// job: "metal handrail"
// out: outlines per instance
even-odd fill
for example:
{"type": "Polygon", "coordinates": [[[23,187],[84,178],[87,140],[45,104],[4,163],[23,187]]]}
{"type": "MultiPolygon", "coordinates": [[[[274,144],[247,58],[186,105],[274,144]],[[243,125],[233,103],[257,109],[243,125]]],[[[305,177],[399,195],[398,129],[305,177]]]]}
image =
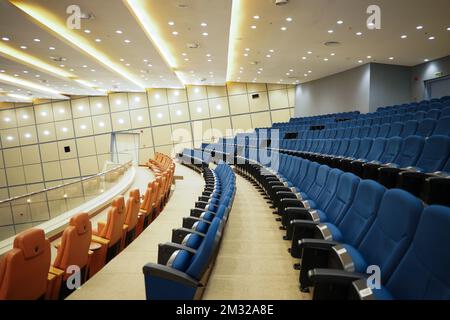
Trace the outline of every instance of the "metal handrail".
{"type": "MultiPolygon", "coordinates": [[[[38,194],[47,192],[79,183],[84,182],[88,180],[100,177],[124,167],[130,166],[132,164],[132,160],[130,160],[123,164],[117,164],[117,167],[115,167],[106,171],[87,177],[81,178],[80,180],[71,182],[64,184],[58,185],[51,187],[38,191],[33,192],[18,196],[13,197],[6,199],[0,201],[0,205],[17,200],[34,196],[38,194]]],[[[124,153],[120,155],[129,155],[124,153]]]]}

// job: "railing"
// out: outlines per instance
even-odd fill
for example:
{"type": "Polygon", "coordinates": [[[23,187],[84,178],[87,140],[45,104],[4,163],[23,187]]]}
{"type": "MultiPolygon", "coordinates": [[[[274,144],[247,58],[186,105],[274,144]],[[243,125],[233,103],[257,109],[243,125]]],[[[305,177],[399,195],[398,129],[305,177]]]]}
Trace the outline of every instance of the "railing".
{"type": "Polygon", "coordinates": [[[126,154],[122,154],[120,158],[120,163],[105,162],[104,171],[95,175],[83,178],[78,181],[60,185],[23,195],[0,201],[0,241],[13,236],[22,231],[34,226],[41,224],[77,207],[109,190],[119,182],[125,173],[132,165],[131,155],[126,154]]]}

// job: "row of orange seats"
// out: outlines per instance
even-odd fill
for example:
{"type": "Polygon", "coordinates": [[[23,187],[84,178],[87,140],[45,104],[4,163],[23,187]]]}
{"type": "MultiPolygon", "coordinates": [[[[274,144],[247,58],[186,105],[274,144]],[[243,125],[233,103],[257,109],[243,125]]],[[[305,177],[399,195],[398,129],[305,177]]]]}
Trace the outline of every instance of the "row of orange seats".
{"type": "Polygon", "coordinates": [[[57,247],[57,255],[52,265],[51,260],[50,242],[42,229],[32,228],[17,235],[14,241],[13,248],[0,259],[0,300],[49,299],[63,299],[96,273],[122,250],[132,242],[160,213],[168,200],[174,176],[175,164],[171,158],[158,152],[154,159],[149,160],[148,167],[155,173],[155,180],[149,183],[142,198],[138,189],[131,190],[127,200],[122,196],[116,197],[112,202],[107,213],[107,221],[98,223],[96,231],[92,229],[92,225],[88,213],[81,213],[71,218],[68,226],[63,232],[57,247]]]}

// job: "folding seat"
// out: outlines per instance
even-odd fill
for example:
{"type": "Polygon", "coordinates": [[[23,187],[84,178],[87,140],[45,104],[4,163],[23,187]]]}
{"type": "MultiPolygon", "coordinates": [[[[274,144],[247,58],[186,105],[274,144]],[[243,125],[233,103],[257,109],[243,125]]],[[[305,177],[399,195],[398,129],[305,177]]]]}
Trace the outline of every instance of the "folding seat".
{"type": "Polygon", "coordinates": [[[421,155],[425,140],[425,138],[417,136],[411,136],[406,138],[402,144],[402,147],[394,162],[380,167],[378,170],[378,176],[377,180],[382,184],[388,188],[394,188],[396,184],[397,180],[397,175],[401,170],[403,168],[415,166],[420,155],[421,155]]]}
{"type": "Polygon", "coordinates": [[[364,125],[364,121],[366,120],[362,118],[358,118],[360,119],[356,120],[356,122],[355,126],[358,127],[363,127],[364,125]]]}
{"type": "Polygon", "coordinates": [[[339,160],[338,165],[339,168],[344,171],[351,171],[351,163],[356,160],[360,160],[365,159],[371,148],[373,141],[373,139],[369,138],[363,138],[358,146],[357,151],[352,155],[339,160]]]}
{"type": "Polygon", "coordinates": [[[197,250],[181,245],[174,243],[170,243],[160,244],[158,250],[158,264],[148,263],[143,267],[143,271],[145,280],[146,298],[150,300],[175,299],[193,299],[201,295],[201,291],[206,282],[204,277],[213,260],[212,259],[216,254],[218,249],[223,226],[222,220],[215,218],[200,246],[197,250]]]}
{"type": "Polygon", "coordinates": [[[350,138],[359,138],[360,130],[362,128],[358,127],[353,127],[350,135],[350,138]]]}
{"type": "Polygon", "coordinates": [[[391,127],[388,135],[387,138],[389,138],[397,136],[401,136],[401,133],[403,129],[403,123],[399,122],[396,122],[391,124],[391,127]]]}
{"type": "Polygon", "coordinates": [[[417,106],[412,106],[408,107],[406,111],[408,111],[406,112],[414,115],[415,115],[415,114],[417,110],[417,106]]]}
{"type": "Polygon", "coordinates": [[[391,121],[391,116],[387,115],[384,115],[381,119],[380,125],[389,124],[391,121]]]}
{"type": "Polygon", "coordinates": [[[416,115],[419,112],[424,112],[426,113],[429,109],[429,107],[427,103],[425,104],[419,104],[418,108],[417,106],[417,110],[416,115]]]}
{"type": "Polygon", "coordinates": [[[324,129],[320,130],[318,130],[318,138],[320,139],[324,139],[325,137],[326,130],[324,129]]]}
{"type": "Polygon", "coordinates": [[[440,102],[442,103],[446,103],[446,102],[450,101],[450,96],[444,96],[440,98],[440,102]]]}
{"type": "Polygon", "coordinates": [[[413,120],[414,116],[413,118],[413,114],[409,113],[404,113],[406,114],[402,115],[402,117],[400,121],[401,122],[406,122],[410,120],[413,120]]]}
{"type": "Polygon", "coordinates": [[[424,111],[417,111],[414,115],[414,120],[420,121],[424,119],[425,119],[426,115],[426,112],[424,111]]]}
{"type": "Polygon", "coordinates": [[[422,198],[426,203],[431,204],[439,204],[443,205],[450,206],[450,198],[448,195],[448,191],[450,187],[450,157],[446,162],[441,171],[436,172],[431,175],[426,179],[423,191],[422,198]]]}
{"type": "Polygon", "coordinates": [[[288,222],[286,235],[285,239],[289,240],[292,239],[291,249],[290,254],[295,258],[300,258],[299,253],[298,241],[302,239],[303,221],[301,220],[307,220],[315,222],[329,222],[335,224],[339,223],[351,205],[357,188],[360,181],[360,179],[351,173],[345,173],[340,176],[336,192],[326,207],[322,208],[319,207],[313,210],[298,208],[290,208],[286,209],[287,222],[288,222]]]}
{"type": "Polygon", "coordinates": [[[444,107],[446,108],[442,109],[441,116],[441,118],[444,117],[450,116],[450,106],[448,107],[444,107]]]}
{"type": "Polygon", "coordinates": [[[371,127],[367,126],[363,126],[365,127],[361,127],[359,132],[359,136],[357,137],[361,138],[365,138],[368,137],[369,133],[371,129],[371,127]]]}
{"type": "Polygon", "coordinates": [[[425,183],[425,179],[429,177],[429,173],[437,172],[442,170],[450,155],[450,138],[447,136],[443,136],[435,135],[437,136],[432,136],[426,139],[422,152],[417,162],[414,167],[409,167],[404,169],[400,169],[399,175],[397,183],[397,187],[404,189],[419,197],[421,194],[425,183]]]}
{"type": "MultiPolygon", "coordinates": [[[[358,279],[366,271],[368,266],[375,265],[379,267],[381,272],[380,277],[382,284],[386,284],[407,251],[413,239],[423,208],[421,201],[407,192],[399,189],[393,189],[385,192],[374,221],[359,245],[355,246],[345,243],[334,241],[311,239],[302,239],[299,247],[303,250],[302,259],[302,267],[300,275],[301,289],[306,290],[309,286],[314,286],[314,298],[326,298],[328,289],[339,284],[343,285],[348,281],[347,285],[351,285],[352,281],[358,279]],[[329,275],[329,281],[325,280],[325,275],[329,275]],[[359,274],[356,279],[354,273],[359,274]]],[[[348,288],[344,289],[348,292],[348,288]]]]}
{"type": "Polygon", "coordinates": [[[354,160],[350,163],[348,170],[360,177],[364,176],[363,175],[363,165],[368,162],[375,161],[379,160],[383,154],[388,139],[384,138],[378,138],[374,139],[369,152],[365,157],[360,159],[354,160]]]}
{"type": "Polygon", "coordinates": [[[348,147],[343,154],[339,154],[335,156],[329,157],[331,158],[327,160],[331,167],[339,167],[339,161],[344,158],[349,157],[353,157],[356,153],[361,142],[361,139],[357,138],[353,138],[355,139],[350,139],[349,142],[348,147]]]}
{"type": "Polygon", "coordinates": [[[363,126],[371,126],[372,124],[372,118],[366,118],[364,121],[363,126]]]}
{"type": "Polygon", "coordinates": [[[379,125],[374,125],[370,127],[370,131],[368,135],[368,138],[374,138],[378,137],[378,134],[380,127],[379,125]]]}
{"type": "Polygon", "coordinates": [[[414,134],[419,136],[426,137],[431,136],[433,132],[436,125],[437,121],[433,119],[425,119],[420,122],[419,122],[416,133],[414,134]]]}
{"type": "Polygon", "coordinates": [[[398,115],[395,115],[391,116],[390,121],[390,123],[400,122],[402,118],[402,116],[401,116],[397,114],[398,115]]]}
{"type": "Polygon", "coordinates": [[[353,127],[348,127],[346,128],[345,129],[343,135],[342,139],[343,138],[351,138],[353,127]]]}
{"type": "Polygon", "coordinates": [[[425,118],[428,119],[432,119],[436,120],[439,119],[441,113],[440,109],[432,109],[428,111],[425,118]]]}
{"type": "Polygon", "coordinates": [[[450,135],[450,116],[446,117],[441,117],[438,121],[436,126],[433,132],[433,135],[450,135]]]}
{"type": "Polygon", "coordinates": [[[372,121],[371,125],[373,126],[374,125],[380,125],[381,123],[381,117],[375,117],[377,118],[373,118],[372,121]]]}
{"type": "Polygon", "coordinates": [[[125,217],[125,202],[123,196],[119,196],[113,200],[107,214],[107,222],[98,222],[98,226],[97,229],[92,231],[92,241],[100,244],[102,248],[98,250],[98,257],[93,257],[89,272],[89,277],[91,277],[103,267],[107,263],[119,253],[122,239],[124,235],[124,229],[123,229],[125,217]]]}
{"type": "Polygon", "coordinates": [[[382,137],[386,138],[388,137],[391,126],[390,124],[383,124],[382,126],[381,124],[377,137],[382,137]]]}
{"type": "Polygon", "coordinates": [[[450,208],[441,206],[428,206],[423,212],[416,233],[410,246],[407,252],[387,282],[379,289],[368,289],[365,279],[359,280],[357,284],[353,286],[356,292],[352,293],[353,296],[362,297],[366,299],[388,299],[411,300],[446,300],[450,299],[450,279],[448,271],[450,268],[450,258],[449,251],[444,244],[450,241],[450,234],[448,231],[450,227],[450,208]]]}
{"type": "Polygon", "coordinates": [[[435,101],[437,102],[433,102],[429,104],[429,109],[432,110],[436,109],[438,110],[442,109],[443,105],[440,101],[435,101]]]}
{"type": "Polygon", "coordinates": [[[126,229],[126,234],[125,234],[123,247],[127,247],[134,239],[136,236],[136,228],[138,221],[138,217],[139,215],[141,202],[140,201],[140,194],[139,189],[134,189],[130,191],[129,196],[126,203],[125,214],[124,228],[126,229]]]}
{"type": "Polygon", "coordinates": [[[0,260],[0,300],[36,300],[44,297],[46,293],[48,284],[48,276],[50,265],[50,242],[45,237],[44,231],[40,229],[32,228],[18,234],[15,238],[13,244],[13,249],[6,253],[0,260]]]}
{"type": "Polygon", "coordinates": [[[54,288],[53,298],[63,299],[71,293],[75,289],[71,290],[65,284],[68,278],[72,273],[67,271],[70,266],[76,266],[80,269],[81,277],[81,285],[87,280],[87,273],[89,258],[89,250],[92,237],[92,227],[88,213],[81,213],[70,218],[69,225],[63,232],[60,243],[57,247],[57,253],[53,264],[53,268],[50,270],[53,274],[58,275],[62,278],[59,286],[54,288]]]}
{"type": "Polygon", "coordinates": [[[414,120],[408,120],[404,125],[401,135],[401,137],[405,138],[412,135],[415,135],[418,125],[418,121],[414,120]]]}
{"type": "Polygon", "coordinates": [[[336,139],[337,131],[337,129],[333,129],[331,130],[330,131],[330,135],[326,138],[332,139],[336,139]]]}

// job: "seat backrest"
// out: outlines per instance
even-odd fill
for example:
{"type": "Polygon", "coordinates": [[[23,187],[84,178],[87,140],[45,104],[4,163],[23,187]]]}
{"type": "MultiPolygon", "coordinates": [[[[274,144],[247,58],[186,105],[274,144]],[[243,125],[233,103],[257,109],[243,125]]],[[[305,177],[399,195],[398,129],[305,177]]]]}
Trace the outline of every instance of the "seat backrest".
{"type": "Polygon", "coordinates": [[[386,285],[393,297],[397,299],[411,300],[430,299],[436,300],[441,299],[450,300],[450,252],[448,245],[450,242],[450,207],[432,205],[428,207],[423,211],[416,233],[408,250],[398,266],[393,273],[386,285]]]}
{"type": "Polygon", "coordinates": [[[441,112],[439,109],[432,109],[428,111],[426,117],[428,119],[432,119],[436,120],[439,119],[441,112]]]}
{"type": "MultiPolygon", "coordinates": [[[[329,153],[331,155],[338,155],[341,147],[341,145],[344,140],[334,139],[333,140],[333,144],[331,149],[329,153]]],[[[345,146],[348,147],[348,144],[345,146]]],[[[346,139],[345,141],[347,141],[346,139]]]]}
{"type": "Polygon", "coordinates": [[[384,124],[382,125],[381,125],[378,133],[378,137],[382,137],[386,138],[388,137],[391,125],[392,124],[384,124]]]}
{"type": "Polygon", "coordinates": [[[405,138],[412,135],[415,135],[418,125],[418,121],[414,120],[410,120],[405,123],[405,124],[401,134],[401,137],[405,138]]]}
{"type": "Polygon", "coordinates": [[[432,119],[423,119],[419,124],[417,128],[416,135],[424,137],[428,137],[428,136],[432,135],[433,132],[436,125],[436,120],[432,119]]]}
{"type": "Polygon", "coordinates": [[[393,162],[401,167],[413,166],[416,164],[417,160],[421,153],[425,140],[425,138],[417,136],[409,136],[403,141],[401,149],[399,153],[393,162]]]}
{"type": "Polygon", "coordinates": [[[364,138],[369,136],[369,133],[371,128],[368,126],[364,126],[363,128],[362,126],[359,132],[359,138],[364,138]]]}
{"type": "Polygon", "coordinates": [[[383,153],[387,140],[388,139],[382,138],[378,138],[374,139],[370,150],[366,156],[364,158],[370,161],[376,160],[380,160],[379,159],[383,153]]]}
{"type": "Polygon", "coordinates": [[[386,190],[382,185],[372,180],[362,180],[359,184],[352,204],[338,226],[343,236],[343,242],[347,243],[354,246],[358,246],[362,239],[365,235],[375,219],[382,198],[386,190]]]}
{"type": "Polygon", "coordinates": [[[69,226],[65,229],[61,238],[61,243],[57,251],[57,255],[54,261],[53,266],[62,270],[66,271],[69,266],[74,265],[78,266],[81,269],[87,265],[89,249],[92,237],[92,227],[91,222],[87,213],[81,213],[70,218],[69,226]]]}
{"type": "Polygon", "coordinates": [[[396,189],[391,189],[386,191],[383,197],[375,220],[358,248],[368,265],[376,265],[380,267],[382,283],[386,283],[393,271],[400,261],[408,248],[414,235],[423,207],[420,200],[404,190],[396,189]]]}
{"type": "Polygon", "coordinates": [[[426,112],[422,111],[419,111],[414,114],[414,119],[420,121],[424,119],[425,119],[426,115],[426,112]]]}
{"type": "Polygon", "coordinates": [[[394,162],[395,159],[399,153],[401,149],[403,141],[403,139],[399,137],[395,137],[391,138],[386,141],[386,145],[383,154],[380,156],[379,161],[381,163],[390,163],[394,162]]]}
{"type": "Polygon", "coordinates": [[[446,108],[442,109],[441,114],[441,118],[444,117],[450,116],[450,106],[447,106],[449,107],[444,107],[446,108]]]}
{"type": "Polygon", "coordinates": [[[354,139],[351,139],[347,150],[344,155],[348,157],[354,157],[356,153],[361,142],[361,139],[357,138],[352,138],[354,139]]]}
{"type": "Polygon", "coordinates": [[[369,138],[376,138],[378,135],[378,131],[379,133],[380,126],[376,125],[374,125],[370,127],[370,131],[368,135],[369,138]]]}
{"type": "Polygon", "coordinates": [[[362,159],[366,158],[367,155],[371,148],[373,141],[373,139],[369,138],[365,138],[361,139],[361,142],[356,153],[355,152],[354,158],[358,159],[362,159]]]}
{"type": "Polygon", "coordinates": [[[327,206],[324,211],[328,217],[328,221],[332,223],[338,224],[348,209],[351,205],[358,185],[361,179],[351,173],[344,173],[340,178],[336,191],[333,197],[327,206]]]}
{"type": "Polygon", "coordinates": [[[2,259],[0,263],[0,300],[28,300],[41,298],[45,293],[47,289],[47,279],[50,266],[50,242],[45,237],[44,231],[41,229],[31,228],[17,235],[14,240],[13,247],[2,259]]]}
{"type": "Polygon", "coordinates": [[[311,162],[311,164],[309,165],[307,173],[305,178],[302,183],[301,187],[301,191],[308,193],[316,178],[317,172],[320,165],[316,162],[311,162]]]}
{"type": "Polygon", "coordinates": [[[129,197],[127,200],[126,207],[125,212],[126,210],[125,222],[128,226],[128,230],[129,230],[133,229],[136,225],[138,221],[138,217],[140,208],[140,194],[139,189],[134,189],[129,192],[129,197]]]}
{"type": "Polygon", "coordinates": [[[316,202],[318,206],[319,209],[323,209],[327,207],[332,198],[336,191],[339,181],[340,178],[343,173],[344,172],[340,170],[335,168],[336,169],[331,169],[328,174],[327,181],[319,195],[316,202]]]}
{"type": "Polygon", "coordinates": [[[309,188],[308,193],[309,198],[315,201],[318,197],[320,193],[323,189],[326,183],[328,174],[331,169],[326,165],[322,165],[318,167],[316,176],[312,183],[311,187],[309,188]]]}
{"type": "Polygon", "coordinates": [[[443,117],[439,119],[435,128],[433,132],[433,135],[450,135],[450,116],[446,116],[448,117],[443,117]]]}
{"type": "Polygon", "coordinates": [[[422,152],[416,164],[416,166],[420,168],[426,172],[434,172],[439,170],[443,167],[449,156],[450,152],[450,137],[444,136],[436,135],[438,136],[432,136],[426,139],[422,152]]]}
{"type": "Polygon", "coordinates": [[[387,136],[388,138],[397,136],[401,136],[401,133],[403,129],[403,123],[399,122],[394,122],[396,123],[391,124],[391,127],[388,136],[387,136]]]}
{"type": "Polygon", "coordinates": [[[106,231],[102,236],[110,241],[109,247],[115,244],[121,239],[123,230],[123,226],[125,219],[125,204],[123,196],[119,196],[113,200],[112,204],[108,212],[108,219],[107,223],[105,227],[106,231]]]}
{"type": "Polygon", "coordinates": [[[222,221],[218,218],[214,218],[211,224],[208,229],[208,231],[200,246],[197,250],[192,259],[186,273],[187,274],[195,279],[200,280],[202,277],[208,266],[210,261],[218,247],[221,236],[223,226],[222,221]]]}

